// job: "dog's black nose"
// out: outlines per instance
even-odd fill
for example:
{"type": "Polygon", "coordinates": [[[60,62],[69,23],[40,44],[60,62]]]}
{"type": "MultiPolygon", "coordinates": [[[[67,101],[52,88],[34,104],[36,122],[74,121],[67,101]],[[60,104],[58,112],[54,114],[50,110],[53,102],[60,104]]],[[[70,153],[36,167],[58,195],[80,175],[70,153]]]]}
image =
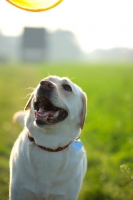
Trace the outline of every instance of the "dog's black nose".
{"type": "Polygon", "coordinates": [[[42,80],[41,82],[40,80],[40,85],[42,89],[48,90],[52,90],[55,86],[54,85],[51,81],[42,80]]]}

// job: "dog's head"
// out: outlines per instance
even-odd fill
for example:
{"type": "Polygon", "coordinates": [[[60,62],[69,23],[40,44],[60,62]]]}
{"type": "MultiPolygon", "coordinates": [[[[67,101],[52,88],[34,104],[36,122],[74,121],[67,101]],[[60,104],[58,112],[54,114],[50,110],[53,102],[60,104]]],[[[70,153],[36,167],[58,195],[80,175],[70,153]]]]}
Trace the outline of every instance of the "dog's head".
{"type": "Polygon", "coordinates": [[[25,107],[25,110],[29,110],[28,109],[32,110],[32,114],[34,115],[34,122],[37,126],[42,128],[46,126],[55,125],[55,124],[67,121],[67,125],[69,126],[68,122],[73,122],[80,126],[81,130],[82,129],[84,124],[86,113],[86,96],[84,92],[77,85],[72,82],[67,78],[62,78],[55,76],[50,76],[46,78],[42,80],[41,80],[39,84],[32,94],[25,107]]]}

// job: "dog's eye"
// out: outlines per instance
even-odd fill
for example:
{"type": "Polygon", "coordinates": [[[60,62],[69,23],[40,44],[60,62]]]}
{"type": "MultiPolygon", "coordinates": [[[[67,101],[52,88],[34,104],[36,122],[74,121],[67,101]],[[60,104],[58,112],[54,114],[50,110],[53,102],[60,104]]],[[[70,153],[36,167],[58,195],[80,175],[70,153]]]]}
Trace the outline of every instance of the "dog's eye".
{"type": "Polygon", "coordinates": [[[62,86],[64,90],[68,91],[72,91],[72,90],[71,86],[67,84],[63,84],[62,86]]]}

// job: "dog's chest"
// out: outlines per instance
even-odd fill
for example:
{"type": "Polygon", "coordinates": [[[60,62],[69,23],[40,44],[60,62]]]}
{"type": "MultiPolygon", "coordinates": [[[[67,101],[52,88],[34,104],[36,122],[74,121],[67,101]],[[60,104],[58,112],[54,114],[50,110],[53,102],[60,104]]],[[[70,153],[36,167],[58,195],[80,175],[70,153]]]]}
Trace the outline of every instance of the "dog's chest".
{"type": "MultiPolygon", "coordinates": [[[[40,196],[46,199],[51,195],[54,196],[67,196],[69,191],[71,191],[73,196],[73,185],[76,190],[76,195],[81,185],[81,184],[86,168],[86,163],[85,152],[83,148],[79,151],[76,151],[73,147],[71,143],[68,148],[60,152],[48,152],[41,149],[33,142],[30,142],[27,138],[23,140],[18,139],[14,146],[12,153],[12,159],[14,163],[13,165],[13,169],[15,173],[15,177],[17,177],[16,182],[20,183],[21,178],[21,188],[26,188],[26,190],[36,194],[39,197],[35,199],[41,199],[40,196]],[[76,182],[76,188],[74,185],[76,182]]],[[[71,199],[75,199],[72,195],[71,199]]]]}
{"type": "Polygon", "coordinates": [[[27,155],[28,162],[30,166],[30,169],[34,175],[36,179],[41,180],[56,180],[60,178],[60,174],[62,176],[70,164],[70,155],[67,150],[65,151],[60,152],[56,153],[44,151],[39,148],[33,144],[30,144],[28,148],[27,155]]]}

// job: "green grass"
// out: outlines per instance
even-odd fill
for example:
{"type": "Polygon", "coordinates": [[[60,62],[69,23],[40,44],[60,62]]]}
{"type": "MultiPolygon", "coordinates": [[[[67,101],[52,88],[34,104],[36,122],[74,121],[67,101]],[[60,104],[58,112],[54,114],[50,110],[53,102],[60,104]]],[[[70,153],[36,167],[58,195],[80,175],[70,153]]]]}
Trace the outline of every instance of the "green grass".
{"type": "Polygon", "coordinates": [[[0,89],[1,93],[0,102],[0,122],[1,126],[0,139],[0,200],[8,200],[9,167],[8,165],[11,148],[21,129],[18,124],[12,124],[12,115],[17,111],[23,109],[27,100],[26,95],[30,93],[29,87],[36,87],[36,86],[40,80],[50,74],[52,75],[67,76],[80,86],[87,93],[88,99],[88,113],[85,125],[81,137],[82,140],[86,149],[88,160],[88,170],[85,177],[80,195],[78,200],[129,200],[133,199],[133,63],[113,64],[87,64],[77,63],[55,64],[45,64],[23,65],[19,63],[17,64],[0,64],[0,89]]]}

